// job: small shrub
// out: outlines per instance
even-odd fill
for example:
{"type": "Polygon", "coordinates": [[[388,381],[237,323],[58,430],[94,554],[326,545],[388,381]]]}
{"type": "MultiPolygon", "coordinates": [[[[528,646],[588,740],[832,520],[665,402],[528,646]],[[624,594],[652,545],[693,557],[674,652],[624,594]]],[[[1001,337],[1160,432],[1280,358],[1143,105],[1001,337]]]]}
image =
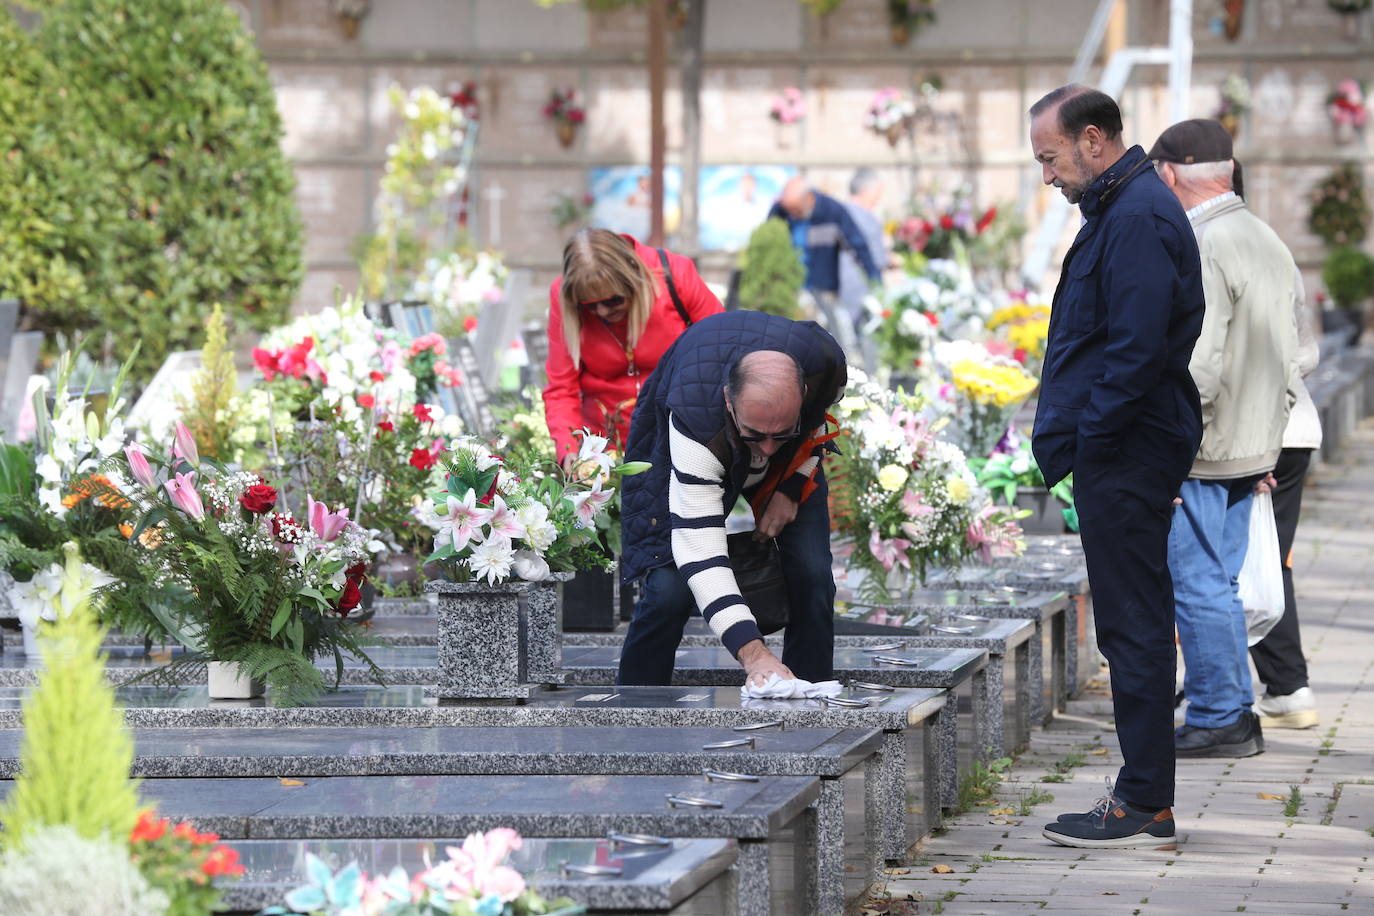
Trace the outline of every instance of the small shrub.
{"type": "Polygon", "coordinates": [[[786,221],[777,218],[767,220],[752,232],[747,246],[741,254],[739,264],[741,271],[739,297],[741,307],[794,319],[799,317],[798,298],[806,273],[800,256],[793,245],[786,221]]]}

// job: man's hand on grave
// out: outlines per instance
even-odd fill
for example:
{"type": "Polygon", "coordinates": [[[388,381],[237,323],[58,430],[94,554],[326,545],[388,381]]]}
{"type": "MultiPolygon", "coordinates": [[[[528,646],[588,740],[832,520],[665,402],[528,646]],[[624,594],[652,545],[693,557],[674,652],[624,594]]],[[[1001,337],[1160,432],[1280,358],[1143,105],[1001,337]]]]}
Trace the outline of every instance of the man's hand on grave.
{"type": "Polygon", "coordinates": [[[796,676],[770,651],[762,640],[754,640],[741,647],[737,658],[746,671],[746,682],[751,685],[760,686],[767,682],[771,674],[775,674],[784,679],[792,679],[796,676]]]}
{"type": "Polygon", "coordinates": [[[786,526],[796,518],[798,507],[797,503],[789,497],[781,493],[775,492],[771,498],[763,515],[758,521],[756,527],[756,539],[760,540],[778,536],[786,526]]]}

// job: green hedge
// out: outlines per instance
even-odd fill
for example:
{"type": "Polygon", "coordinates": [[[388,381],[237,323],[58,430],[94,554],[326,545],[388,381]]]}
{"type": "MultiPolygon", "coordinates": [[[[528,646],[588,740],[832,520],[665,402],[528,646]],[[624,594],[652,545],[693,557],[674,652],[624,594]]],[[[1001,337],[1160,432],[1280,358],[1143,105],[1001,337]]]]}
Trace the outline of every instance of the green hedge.
{"type": "MultiPolygon", "coordinates": [[[[171,349],[194,348],[212,303],[221,302],[235,325],[265,329],[282,321],[303,276],[301,223],[293,199],[294,177],[280,149],[281,124],[266,66],[235,13],[220,0],[68,0],[47,12],[35,33],[37,84],[55,90],[56,134],[84,141],[55,145],[55,177],[46,198],[36,187],[32,212],[67,244],[55,245],[31,216],[19,245],[28,256],[30,278],[54,271],[50,250],[72,251],[64,261],[80,274],[84,289],[71,282],[72,269],[58,270],[60,281],[16,283],[29,313],[51,328],[90,327],[112,335],[119,354],[142,340],[138,370],[145,378],[171,349]]],[[[13,189],[0,178],[0,198],[13,189]]]]}

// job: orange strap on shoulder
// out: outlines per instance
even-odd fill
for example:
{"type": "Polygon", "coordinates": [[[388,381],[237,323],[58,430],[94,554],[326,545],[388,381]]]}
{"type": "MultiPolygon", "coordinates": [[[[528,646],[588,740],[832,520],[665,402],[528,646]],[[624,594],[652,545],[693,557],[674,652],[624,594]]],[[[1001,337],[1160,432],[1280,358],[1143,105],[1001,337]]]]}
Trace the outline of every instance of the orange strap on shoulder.
{"type": "MultiPolygon", "coordinates": [[[[751,503],[756,519],[767,505],[781,482],[799,471],[800,467],[810,459],[814,450],[838,437],[840,433],[838,421],[831,415],[825,414],[825,426],[833,427],[833,431],[814,433],[802,442],[794,454],[792,459],[785,467],[780,465],[772,469],[766,477],[751,503]]],[[[815,478],[820,469],[819,457],[803,486],[799,502],[805,502],[818,488],[815,478]]]]}

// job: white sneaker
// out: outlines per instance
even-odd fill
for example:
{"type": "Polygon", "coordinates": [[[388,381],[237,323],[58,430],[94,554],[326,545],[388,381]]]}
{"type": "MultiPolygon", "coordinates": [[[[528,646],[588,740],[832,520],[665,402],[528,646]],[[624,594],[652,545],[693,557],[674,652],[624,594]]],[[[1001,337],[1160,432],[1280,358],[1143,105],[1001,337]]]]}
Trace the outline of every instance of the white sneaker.
{"type": "Polygon", "coordinates": [[[1256,702],[1254,710],[1260,717],[1262,727],[1300,729],[1311,728],[1319,724],[1319,713],[1316,707],[1314,695],[1309,687],[1304,687],[1291,694],[1283,696],[1271,696],[1267,694],[1256,702]]]}

